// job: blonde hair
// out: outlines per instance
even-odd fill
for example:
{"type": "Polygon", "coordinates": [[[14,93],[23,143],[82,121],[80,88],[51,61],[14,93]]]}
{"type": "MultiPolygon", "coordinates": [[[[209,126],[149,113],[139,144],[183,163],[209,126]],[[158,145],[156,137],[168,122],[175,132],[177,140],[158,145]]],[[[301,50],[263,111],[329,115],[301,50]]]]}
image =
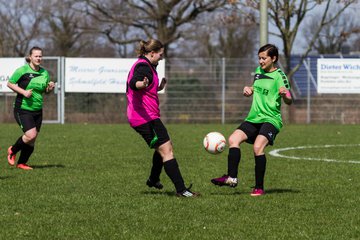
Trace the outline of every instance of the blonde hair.
{"type": "Polygon", "coordinates": [[[159,52],[164,46],[159,40],[153,39],[148,39],[150,40],[146,41],[141,40],[139,44],[139,48],[137,51],[138,55],[141,56],[142,56],[153,51],[155,52],[159,52]]]}
{"type": "Polygon", "coordinates": [[[29,52],[29,55],[25,57],[26,62],[29,63],[30,63],[30,57],[32,54],[34,50],[44,51],[42,49],[42,48],[35,46],[31,48],[29,52]]]}

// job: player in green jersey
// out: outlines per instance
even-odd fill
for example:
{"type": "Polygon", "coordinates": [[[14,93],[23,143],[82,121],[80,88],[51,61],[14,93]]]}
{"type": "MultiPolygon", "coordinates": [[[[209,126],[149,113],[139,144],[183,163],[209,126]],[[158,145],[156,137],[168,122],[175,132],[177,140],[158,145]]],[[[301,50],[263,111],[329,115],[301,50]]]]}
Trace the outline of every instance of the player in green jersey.
{"type": "Polygon", "coordinates": [[[17,163],[17,168],[28,170],[32,169],[27,163],[34,149],[34,145],[42,124],[42,120],[43,94],[52,91],[55,85],[54,82],[50,81],[49,74],[45,69],[40,66],[42,59],[42,49],[38,47],[33,47],[30,51],[29,56],[25,58],[28,63],[16,70],[10,78],[7,84],[8,87],[18,94],[17,95],[14,104],[14,117],[24,133],[14,144],[8,148],[8,155],[7,160],[10,165],[14,167],[16,160],[16,153],[21,152],[20,156],[17,163]]]}
{"type": "Polygon", "coordinates": [[[264,187],[264,180],[266,165],[265,147],[268,145],[273,145],[276,136],[280,130],[283,124],[281,114],[281,98],[287,104],[291,104],[292,100],[289,81],[283,71],[276,66],[278,59],[278,51],[277,47],[271,44],[267,44],[260,48],[258,52],[258,57],[259,65],[256,69],[253,84],[252,86],[245,86],[243,90],[244,96],[248,97],[253,96],[251,108],[244,122],[233,132],[229,138],[228,173],[221,177],[212,179],[212,183],[219,186],[225,186],[236,187],[238,183],[237,174],[238,176],[238,168],[241,157],[240,145],[244,142],[253,144],[253,149],[255,160],[255,186],[250,196],[260,196],[265,194],[264,187]]]}

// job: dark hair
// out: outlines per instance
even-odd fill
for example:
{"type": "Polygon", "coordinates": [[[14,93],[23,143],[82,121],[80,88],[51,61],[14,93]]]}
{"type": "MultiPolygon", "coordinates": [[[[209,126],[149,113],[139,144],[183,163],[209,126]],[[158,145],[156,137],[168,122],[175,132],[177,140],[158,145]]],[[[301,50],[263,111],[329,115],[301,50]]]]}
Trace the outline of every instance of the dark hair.
{"type": "Polygon", "coordinates": [[[144,55],[153,51],[155,52],[159,52],[164,46],[159,40],[153,39],[148,39],[150,40],[146,41],[141,40],[139,45],[140,45],[139,49],[138,50],[138,55],[140,56],[144,55]]]}
{"type": "Polygon", "coordinates": [[[31,48],[29,52],[29,55],[25,57],[26,62],[30,63],[30,57],[32,54],[34,50],[44,51],[42,49],[42,48],[35,46],[31,48]]]}
{"type": "Polygon", "coordinates": [[[276,60],[274,62],[275,64],[278,60],[278,58],[279,52],[278,54],[278,49],[275,45],[271,44],[267,44],[263,46],[259,49],[258,54],[262,52],[263,52],[267,51],[267,55],[271,57],[271,58],[276,57],[276,60]]]}

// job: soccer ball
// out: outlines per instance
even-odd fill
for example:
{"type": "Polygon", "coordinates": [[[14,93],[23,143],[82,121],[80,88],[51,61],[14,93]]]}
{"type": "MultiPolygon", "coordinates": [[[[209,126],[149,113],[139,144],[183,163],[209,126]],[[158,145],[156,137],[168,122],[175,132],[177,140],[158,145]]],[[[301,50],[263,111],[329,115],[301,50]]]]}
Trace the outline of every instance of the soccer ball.
{"type": "Polygon", "coordinates": [[[225,138],[221,133],[217,132],[209,132],[205,137],[203,141],[204,148],[205,148],[207,152],[214,154],[216,154],[220,153],[224,151],[226,146],[226,142],[225,138]]]}

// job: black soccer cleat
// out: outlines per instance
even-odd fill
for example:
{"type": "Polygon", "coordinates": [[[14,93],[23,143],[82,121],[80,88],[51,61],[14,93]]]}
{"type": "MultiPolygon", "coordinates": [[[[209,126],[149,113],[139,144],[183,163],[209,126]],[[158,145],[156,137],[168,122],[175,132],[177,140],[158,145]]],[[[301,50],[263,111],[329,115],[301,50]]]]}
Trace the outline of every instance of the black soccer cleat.
{"type": "Polygon", "coordinates": [[[160,181],[155,182],[155,183],[149,179],[148,179],[146,183],[146,185],[150,187],[150,188],[153,187],[160,190],[161,188],[162,190],[163,186],[160,181]]]}

